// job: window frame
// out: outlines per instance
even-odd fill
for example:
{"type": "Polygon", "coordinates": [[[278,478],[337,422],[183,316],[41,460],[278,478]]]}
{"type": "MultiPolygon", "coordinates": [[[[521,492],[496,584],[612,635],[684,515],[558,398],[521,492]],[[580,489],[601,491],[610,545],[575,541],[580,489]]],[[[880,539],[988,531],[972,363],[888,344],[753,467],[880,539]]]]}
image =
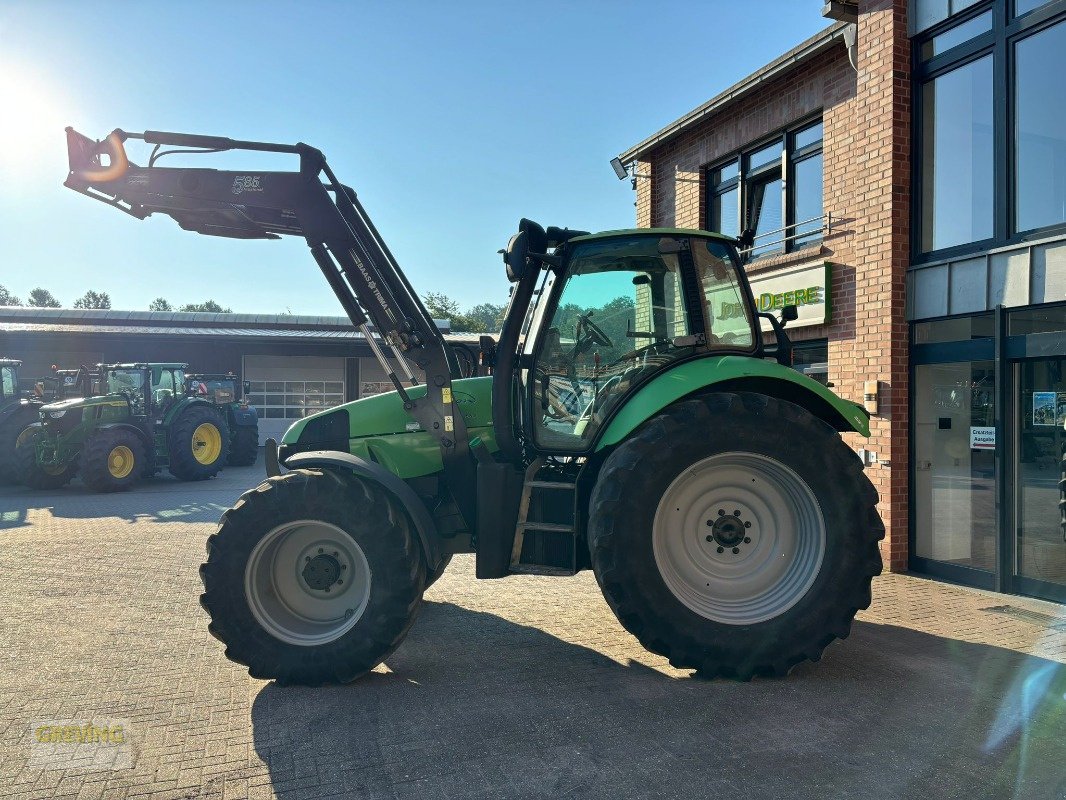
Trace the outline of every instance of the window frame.
{"type": "MultiPolygon", "coordinates": [[[[824,110],[800,119],[766,137],[761,138],[705,167],[706,193],[704,228],[720,232],[715,212],[718,198],[734,189],[739,189],[736,213],[737,229],[741,233],[751,225],[750,213],[751,187],[754,182],[781,180],[780,217],[787,236],[794,236],[791,226],[796,223],[794,203],[795,165],[824,153],[824,110]],[[777,143],[781,158],[752,169],[749,164],[751,156],[777,143]],[[799,148],[795,147],[796,136],[817,125],[823,125],[822,135],[817,141],[799,148]],[[734,164],[738,165],[737,176],[717,184],[713,181],[715,173],[734,164]]],[[[744,258],[748,262],[795,251],[821,242],[821,234],[812,231],[799,242],[792,239],[770,245],[770,249],[758,251],[758,244],[744,258]]],[[[823,156],[822,177],[822,217],[825,213],[824,172],[825,167],[823,156]]]]}
{"type": "Polygon", "coordinates": [[[984,0],[912,37],[911,148],[911,264],[915,266],[962,257],[996,248],[1021,244],[1066,233],[1066,221],[1039,228],[1015,231],[1015,129],[1016,115],[1014,81],[1015,46],[1021,41],[1066,20],[1066,0],[1052,0],[1045,5],[1019,16],[1014,15],[1014,0],[984,0]],[[922,143],[926,122],[922,99],[924,87],[928,82],[990,54],[993,59],[992,101],[993,117],[993,137],[992,236],[978,241],[927,251],[922,251],[924,202],[922,143]],[[990,11],[992,15],[992,29],[923,61],[922,49],[930,40],[990,11]]]}

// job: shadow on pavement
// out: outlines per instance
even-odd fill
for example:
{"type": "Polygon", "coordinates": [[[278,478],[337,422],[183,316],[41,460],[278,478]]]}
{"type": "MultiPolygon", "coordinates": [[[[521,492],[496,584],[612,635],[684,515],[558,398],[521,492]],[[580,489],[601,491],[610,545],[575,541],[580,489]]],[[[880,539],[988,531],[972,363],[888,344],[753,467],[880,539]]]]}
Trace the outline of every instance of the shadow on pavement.
{"type": "MultiPolygon", "coordinates": [[[[1062,765],[1066,759],[1066,667],[1001,648],[936,637],[900,627],[858,622],[850,639],[831,647],[820,664],[799,666],[787,679],[739,683],[677,678],[634,660],[622,665],[596,651],[496,616],[445,603],[427,603],[408,639],[380,671],[348,686],[312,689],[266,684],[255,699],[252,715],[255,750],[269,768],[273,790],[283,799],[342,794],[353,797],[775,797],[870,797],[1061,798],[1066,791],[1062,765]]],[[[616,644],[624,635],[604,626],[605,638],[616,644]]]]}
{"type": "Polygon", "coordinates": [[[264,478],[262,467],[229,467],[215,478],[196,482],[182,482],[165,473],[144,479],[127,491],[101,494],[89,490],[77,479],[66,487],[53,490],[35,490],[20,486],[0,485],[0,530],[30,526],[28,515],[31,510],[47,510],[53,518],[75,520],[115,518],[131,523],[143,521],[200,523],[217,521],[222,512],[229,508],[243,492],[258,485],[264,478]]]}

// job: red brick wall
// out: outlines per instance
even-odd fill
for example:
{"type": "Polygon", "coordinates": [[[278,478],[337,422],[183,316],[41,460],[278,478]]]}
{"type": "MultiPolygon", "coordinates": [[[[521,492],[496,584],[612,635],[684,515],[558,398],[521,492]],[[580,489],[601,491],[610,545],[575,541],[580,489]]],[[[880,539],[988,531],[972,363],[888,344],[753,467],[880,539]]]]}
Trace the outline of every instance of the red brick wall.
{"type": "Polygon", "coordinates": [[[889,569],[906,570],[908,517],[907,380],[908,329],[904,315],[904,288],[909,249],[910,47],[906,32],[906,0],[861,0],[858,33],[858,74],[851,66],[842,43],[763,86],[673,140],[644,155],[637,172],[652,178],[637,178],[637,225],[706,227],[705,167],[820,111],[824,122],[824,209],[834,217],[834,232],[824,242],[821,256],[834,264],[832,295],[833,317],[830,326],[797,330],[794,339],[829,337],[829,377],[839,395],[861,403],[864,380],[880,381],[880,411],[872,420],[872,438],[846,437],[852,447],[864,446],[876,452],[880,461],[866,469],[881,495],[880,510],[888,532],[881,551],[889,569]]]}

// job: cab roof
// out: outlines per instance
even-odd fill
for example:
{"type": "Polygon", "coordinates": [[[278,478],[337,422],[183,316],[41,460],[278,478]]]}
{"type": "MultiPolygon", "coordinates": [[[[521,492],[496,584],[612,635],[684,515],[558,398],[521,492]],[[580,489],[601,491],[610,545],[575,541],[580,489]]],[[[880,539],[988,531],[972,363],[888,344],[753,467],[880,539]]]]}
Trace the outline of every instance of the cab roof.
{"type": "Polygon", "coordinates": [[[0,366],[11,366],[18,367],[22,365],[22,361],[14,359],[0,358],[0,366]]]}
{"type": "Polygon", "coordinates": [[[695,236],[703,238],[714,239],[736,246],[736,239],[723,234],[704,230],[694,229],[666,228],[637,228],[635,229],[624,229],[612,230],[579,236],[568,240],[570,242],[579,242],[633,235],[674,235],[695,236]]]}
{"type": "Polygon", "coordinates": [[[155,368],[184,370],[188,367],[188,363],[174,362],[155,362],[149,363],[142,362],[138,363],[103,364],[97,365],[102,369],[148,369],[155,368]]]}

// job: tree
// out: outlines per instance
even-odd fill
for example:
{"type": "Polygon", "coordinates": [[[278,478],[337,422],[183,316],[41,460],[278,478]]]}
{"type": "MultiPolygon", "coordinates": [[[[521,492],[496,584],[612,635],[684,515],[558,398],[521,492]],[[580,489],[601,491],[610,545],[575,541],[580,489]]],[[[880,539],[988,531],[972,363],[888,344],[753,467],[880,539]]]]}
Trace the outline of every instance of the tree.
{"type": "Polygon", "coordinates": [[[83,309],[111,309],[111,300],[109,294],[105,292],[97,292],[90,290],[74,302],[74,308],[83,309]]]}
{"type": "Polygon", "coordinates": [[[481,321],[469,315],[461,313],[457,302],[441,292],[428,292],[423,299],[424,304],[431,317],[435,319],[444,319],[449,321],[451,330],[472,333],[478,333],[485,332],[487,326],[481,321]]]}
{"type": "Polygon", "coordinates": [[[27,298],[27,306],[42,308],[60,308],[61,304],[50,291],[40,287],[37,287],[30,292],[27,298]]]}
{"type": "Polygon", "coordinates": [[[489,303],[482,303],[472,307],[467,311],[466,315],[472,319],[478,321],[484,325],[483,331],[492,332],[499,332],[502,328],[505,306],[489,303]]]}
{"type": "Polygon", "coordinates": [[[22,304],[21,300],[16,296],[10,294],[6,287],[0,284],[0,306],[21,306],[22,304]]]}
{"type": "Polygon", "coordinates": [[[172,305],[163,297],[158,297],[152,301],[149,306],[149,311],[169,312],[174,310],[172,305]]]}
{"type": "Polygon", "coordinates": [[[204,302],[182,305],[178,310],[182,312],[203,312],[226,313],[232,313],[232,309],[223,307],[215,301],[209,299],[204,302]]]}

